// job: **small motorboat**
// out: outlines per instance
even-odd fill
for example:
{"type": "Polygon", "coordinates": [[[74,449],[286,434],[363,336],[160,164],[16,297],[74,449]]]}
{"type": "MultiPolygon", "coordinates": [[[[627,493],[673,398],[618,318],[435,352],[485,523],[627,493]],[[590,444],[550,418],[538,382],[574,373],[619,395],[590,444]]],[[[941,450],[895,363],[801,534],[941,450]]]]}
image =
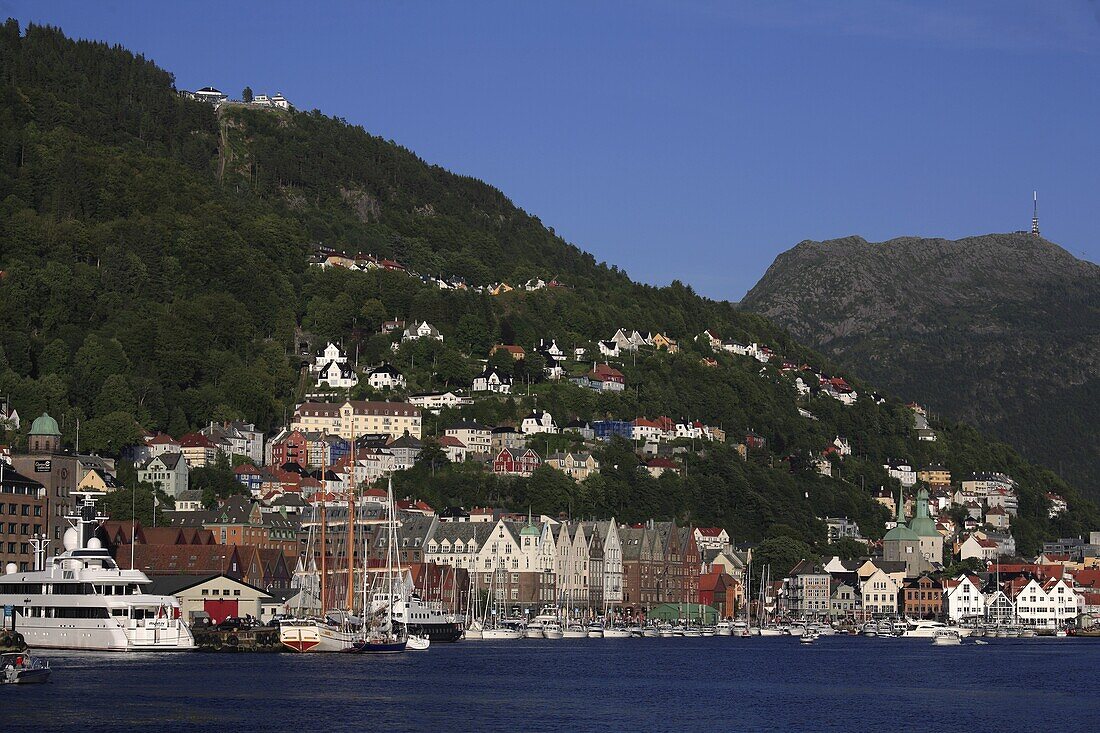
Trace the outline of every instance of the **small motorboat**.
{"type": "Polygon", "coordinates": [[[1058,629],[1055,633],[1055,637],[1058,638],[1066,638],[1067,636],[1067,631],[1064,629],[1058,629]]]}
{"type": "Polygon", "coordinates": [[[43,683],[47,681],[51,672],[48,662],[34,658],[26,652],[0,654],[0,683],[7,684],[22,684],[43,683]]]}
{"type": "Polygon", "coordinates": [[[570,639],[574,639],[587,638],[588,634],[587,627],[574,623],[566,627],[563,631],[563,638],[570,639]]]}
{"type": "Polygon", "coordinates": [[[981,639],[975,639],[974,642],[975,645],[989,645],[989,642],[985,641],[981,639]]]}
{"type": "Polygon", "coordinates": [[[819,637],[817,633],[811,630],[798,636],[800,644],[811,644],[815,642],[819,637]]]}
{"type": "Polygon", "coordinates": [[[937,629],[934,633],[932,640],[933,645],[961,645],[961,637],[959,633],[956,629],[946,629],[937,629]]]}
{"type": "Polygon", "coordinates": [[[561,624],[556,621],[547,621],[549,622],[544,622],[542,630],[543,638],[550,640],[558,640],[563,638],[564,634],[561,624]]]}
{"type": "Polygon", "coordinates": [[[613,626],[603,628],[602,633],[603,638],[630,638],[632,635],[629,629],[625,627],[613,626]]]}
{"type": "Polygon", "coordinates": [[[716,624],[714,628],[715,632],[718,636],[733,636],[733,624],[727,621],[721,621],[716,624]]]}
{"type": "Polygon", "coordinates": [[[410,634],[407,638],[406,649],[409,650],[428,650],[430,645],[430,640],[427,636],[423,636],[410,634]]]}

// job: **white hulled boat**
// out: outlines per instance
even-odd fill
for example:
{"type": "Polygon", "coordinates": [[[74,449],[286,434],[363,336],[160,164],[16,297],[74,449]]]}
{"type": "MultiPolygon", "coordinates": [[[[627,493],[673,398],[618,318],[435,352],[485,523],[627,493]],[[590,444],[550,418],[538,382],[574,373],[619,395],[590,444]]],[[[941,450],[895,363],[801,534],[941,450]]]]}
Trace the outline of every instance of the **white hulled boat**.
{"type": "Polygon", "coordinates": [[[949,628],[936,629],[932,637],[932,643],[935,645],[961,645],[961,640],[960,635],[957,629],[949,628]]]}
{"type": "MultiPolygon", "coordinates": [[[[35,565],[43,569],[19,573],[10,563],[0,578],[0,606],[13,606],[16,628],[32,648],[74,649],[99,651],[190,650],[195,648],[193,636],[181,618],[177,598],[145,592],[152,581],[139,570],[121,569],[94,534],[98,524],[108,518],[97,513],[95,503],[103,494],[99,492],[72,492],[78,504],[78,514],[67,517],[71,526],[64,534],[65,552],[46,561],[38,560],[35,565]]],[[[44,547],[37,554],[44,558],[44,547]]]]}

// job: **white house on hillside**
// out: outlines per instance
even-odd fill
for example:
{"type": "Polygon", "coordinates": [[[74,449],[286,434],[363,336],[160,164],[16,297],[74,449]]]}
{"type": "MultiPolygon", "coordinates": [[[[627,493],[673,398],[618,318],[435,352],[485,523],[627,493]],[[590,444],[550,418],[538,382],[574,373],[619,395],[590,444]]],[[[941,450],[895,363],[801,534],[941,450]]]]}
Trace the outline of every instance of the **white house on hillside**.
{"type": "Polygon", "coordinates": [[[326,386],[337,389],[348,389],[358,385],[358,375],[349,364],[332,361],[322,368],[317,377],[316,386],[320,388],[326,386]]]}
{"type": "Polygon", "coordinates": [[[521,432],[527,435],[539,433],[557,434],[559,431],[555,424],[550,413],[543,411],[534,411],[524,418],[521,424],[521,432]]]}
{"type": "Polygon", "coordinates": [[[321,373],[330,363],[344,364],[347,360],[346,356],[342,353],[338,346],[331,342],[329,342],[326,347],[315,354],[314,362],[310,369],[315,373],[321,373]]]}
{"type": "Polygon", "coordinates": [[[405,377],[397,370],[387,363],[383,363],[382,365],[373,369],[369,372],[367,380],[369,385],[373,388],[378,390],[401,389],[405,388],[406,384],[405,377]]]}
{"type": "Polygon", "coordinates": [[[486,369],[473,380],[472,390],[476,392],[492,392],[500,394],[508,394],[511,392],[512,378],[508,375],[491,366],[487,366],[486,369]]]}
{"type": "Polygon", "coordinates": [[[425,338],[432,339],[442,342],[444,337],[436,328],[424,320],[418,324],[414,324],[406,329],[402,336],[402,341],[407,341],[425,338]]]}

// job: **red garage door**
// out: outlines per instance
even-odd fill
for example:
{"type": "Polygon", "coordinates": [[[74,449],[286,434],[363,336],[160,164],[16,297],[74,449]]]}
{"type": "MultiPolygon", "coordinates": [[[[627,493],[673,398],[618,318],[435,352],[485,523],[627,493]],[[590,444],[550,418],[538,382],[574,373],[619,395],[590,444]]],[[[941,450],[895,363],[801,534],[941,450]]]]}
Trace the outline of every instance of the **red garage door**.
{"type": "Polygon", "coordinates": [[[219,623],[229,617],[238,615],[238,601],[234,600],[204,600],[204,610],[211,618],[215,624],[219,623]]]}

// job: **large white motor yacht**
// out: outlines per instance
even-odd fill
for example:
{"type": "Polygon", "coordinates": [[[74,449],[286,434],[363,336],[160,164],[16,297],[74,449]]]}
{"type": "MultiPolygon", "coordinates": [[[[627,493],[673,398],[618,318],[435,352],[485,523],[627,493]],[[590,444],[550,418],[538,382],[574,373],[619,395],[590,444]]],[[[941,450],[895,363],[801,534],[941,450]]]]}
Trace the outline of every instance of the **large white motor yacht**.
{"type": "Polygon", "coordinates": [[[177,599],[171,596],[153,595],[146,592],[151,580],[139,570],[121,569],[95,535],[95,530],[106,517],[98,515],[94,502],[104,494],[97,492],[72,492],[78,502],[78,514],[67,517],[71,525],[64,534],[64,552],[45,561],[44,549],[34,571],[20,572],[10,563],[0,577],[0,606],[13,606],[16,629],[31,648],[71,649],[109,651],[168,650],[190,650],[195,648],[193,636],[182,619],[177,599]]]}

